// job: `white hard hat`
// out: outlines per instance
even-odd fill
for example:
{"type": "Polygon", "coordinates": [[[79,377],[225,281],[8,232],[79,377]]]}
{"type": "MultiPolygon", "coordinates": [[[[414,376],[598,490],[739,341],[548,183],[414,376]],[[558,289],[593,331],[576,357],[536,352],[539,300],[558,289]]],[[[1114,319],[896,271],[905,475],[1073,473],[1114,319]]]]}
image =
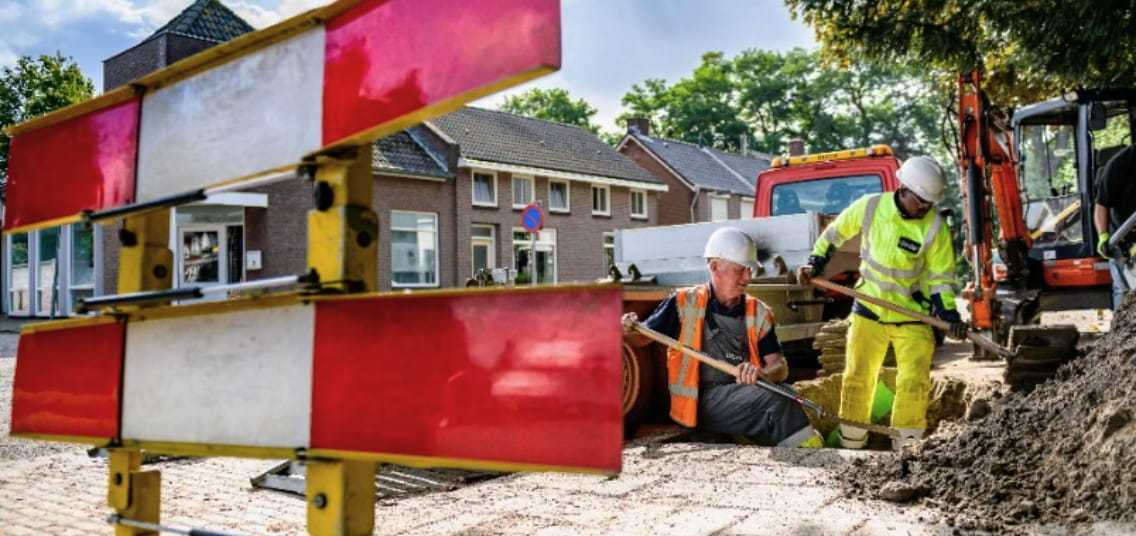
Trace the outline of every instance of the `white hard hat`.
{"type": "Polygon", "coordinates": [[[927,156],[919,156],[908,159],[896,173],[900,183],[909,189],[922,199],[935,203],[943,202],[945,185],[942,168],[934,158],[927,156]]]}
{"type": "Polygon", "coordinates": [[[721,258],[750,268],[755,274],[760,271],[760,266],[757,261],[757,247],[751,237],[741,230],[735,227],[723,227],[716,230],[707,241],[704,253],[704,258],[721,258]]]}

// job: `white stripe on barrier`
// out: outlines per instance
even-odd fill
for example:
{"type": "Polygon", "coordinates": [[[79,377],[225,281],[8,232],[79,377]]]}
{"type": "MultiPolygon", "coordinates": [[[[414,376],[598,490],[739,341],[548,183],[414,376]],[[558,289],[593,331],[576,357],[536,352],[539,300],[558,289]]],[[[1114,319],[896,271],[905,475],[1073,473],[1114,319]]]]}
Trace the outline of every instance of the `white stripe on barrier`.
{"type": "Polygon", "coordinates": [[[122,422],[122,437],[126,440],[138,440],[273,447],[303,447],[309,443],[314,313],[314,306],[291,306],[132,322],[127,326],[122,422]]]}
{"type": "Polygon", "coordinates": [[[281,42],[253,52],[144,96],[142,103],[137,189],[137,201],[148,201],[280,167],[322,147],[322,112],[325,30],[320,26],[281,42]]]}

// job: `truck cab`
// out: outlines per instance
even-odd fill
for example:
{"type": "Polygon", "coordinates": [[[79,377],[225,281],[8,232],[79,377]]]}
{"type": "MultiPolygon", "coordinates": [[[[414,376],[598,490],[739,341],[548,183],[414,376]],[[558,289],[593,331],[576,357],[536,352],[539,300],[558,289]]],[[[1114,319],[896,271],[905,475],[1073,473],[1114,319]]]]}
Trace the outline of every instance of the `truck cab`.
{"type": "Polygon", "coordinates": [[[778,157],[773,160],[769,169],[759,174],[757,180],[753,217],[757,218],[786,215],[810,211],[827,214],[837,214],[863,195],[897,190],[899,184],[895,173],[901,164],[887,145],[878,145],[867,148],[789,157],[778,157]]]}

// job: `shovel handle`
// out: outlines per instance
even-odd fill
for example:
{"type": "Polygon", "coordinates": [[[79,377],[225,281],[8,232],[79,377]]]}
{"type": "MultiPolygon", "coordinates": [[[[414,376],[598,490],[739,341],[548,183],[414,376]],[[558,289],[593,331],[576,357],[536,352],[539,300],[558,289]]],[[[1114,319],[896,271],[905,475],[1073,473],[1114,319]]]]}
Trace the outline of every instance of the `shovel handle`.
{"type": "MultiPolygon", "coordinates": [[[[865,302],[874,304],[894,312],[902,314],[929,325],[945,330],[949,330],[950,324],[943,320],[916,312],[875,297],[870,296],[850,288],[842,286],[821,278],[811,278],[810,282],[817,286],[843,294],[865,302]]],[[[968,331],[967,338],[980,346],[1005,358],[1013,357],[1013,352],[997,344],[991,340],[972,331],[968,331]]]]}
{"type": "Polygon", "coordinates": [[[695,350],[668,336],[651,329],[638,322],[634,323],[634,330],[652,340],[670,348],[676,349],[705,364],[737,377],[739,369],[735,366],[713,358],[701,352],[695,350]]]}

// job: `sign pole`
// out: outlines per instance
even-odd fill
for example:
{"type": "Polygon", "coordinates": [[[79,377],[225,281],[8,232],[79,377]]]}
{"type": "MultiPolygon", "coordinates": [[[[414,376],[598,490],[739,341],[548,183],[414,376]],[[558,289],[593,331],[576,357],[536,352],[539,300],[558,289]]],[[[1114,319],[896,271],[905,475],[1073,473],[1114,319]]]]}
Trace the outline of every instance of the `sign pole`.
{"type": "Polygon", "coordinates": [[[531,238],[530,247],[530,256],[529,260],[531,277],[530,280],[530,286],[537,287],[536,247],[537,235],[543,226],[544,216],[540,200],[526,206],[522,212],[522,224],[525,230],[530,233],[531,238]]]}

